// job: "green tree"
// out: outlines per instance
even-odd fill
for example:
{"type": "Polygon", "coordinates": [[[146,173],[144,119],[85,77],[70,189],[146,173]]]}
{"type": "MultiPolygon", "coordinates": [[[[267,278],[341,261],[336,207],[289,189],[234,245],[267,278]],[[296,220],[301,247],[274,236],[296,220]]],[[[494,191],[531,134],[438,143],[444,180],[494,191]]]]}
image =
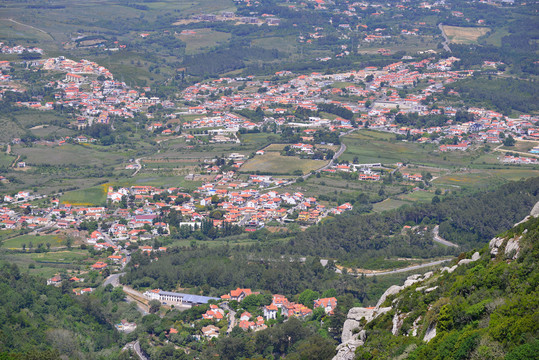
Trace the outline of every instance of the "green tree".
{"type": "Polygon", "coordinates": [[[310,289],[307,289],[301,293],[298,297],[298,302],[312,309],[314,306],[314,300],[320,298],[320,294],[317,292],[310,289]]]}

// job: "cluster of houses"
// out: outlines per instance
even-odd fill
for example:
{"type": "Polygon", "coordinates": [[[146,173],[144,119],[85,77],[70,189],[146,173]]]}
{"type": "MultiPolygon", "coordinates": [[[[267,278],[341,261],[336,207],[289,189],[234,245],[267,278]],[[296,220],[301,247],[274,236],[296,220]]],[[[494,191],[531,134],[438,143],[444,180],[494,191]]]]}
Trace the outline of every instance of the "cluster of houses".
{"type": "Polygon", "coordinates": [[[4,43],[5,42],[0,42],[0,53],[7,54],[21,54],[25,52],[43,54],[43,49],[36,47],[26,47],[19,45],[10,46],[4,43]]]}
{"type": "MultiPolygon", "coordinates": [[[[188,113],[198,114],[202,116],[187,124],[188,128],[200,128],[216,126],[246,128],[260,127],[261,123],[253,123],[230,115],[230,111],[236,109],[263,109],[266,114],[273,113],[272,117],[265,116],[264,123],[274,122],[278,125],[296,126],[309,128],[324,127],[331,131],[344,131],[352,128],[351,121],[339,118],[332,120],[310,117],[308,121],[298,119],[292,112],[299,107],[316,112],[320,103],[328,103],[342,107],[359,116],[359,125],[368,123],[370,128],[402,134],[419,135],[418,142],[438,142],[443,139],[457,137],[459,143],[441,146],[439,151],[467,150],[473,142],[501,143],[500,133],[529,138],[539,138],[539,131],[535,124],[539,119],[529,115],[522,115],[517,118],[510,118],[494,111],[478,108],[464,109],[473,115],[473,121],[457,124],[454,119],[459,108],[428,109],[423,103],[428,98],[444,91],[444,85],[471,76],[472,70],[451,70],[453,66],[460,59],[452,57],[445,59],[428,58],[415,62],[398,61],[382,68],[368,67],[362,70],[335,74],[325,74],[315,73],[297,76],[284,83],[258,80],[253,77],[239,78],[222,78],[189,86],[182,94],[185,100],[202,104],[194,107],[183,110],[188,113]],[[421,116],[442,114],[448,117],[446,124],[437,127],[419,128],[399,127],[394,121],[394,114],[406,114],[414,111],[421,116]],[[396,90],[404,88],[412,88],[420,81],[427,82],[428,86],[417,93],[408,93],[403,99],[396,90]],[[347,102],[331,98],[344,93],[363,97],[363,101],[347,102]],[[343,89],[331,86],[336,82],[348,81],[352,83],[343,89]],[[424,134],[437,134],[438,138],[434,140],[424,134]],[[367,85],[357,85],[353,83],[368,80],[367,85]],[[366,108],[367,102],[371,103],[372,107],[366,108]],[[255,91],[263,87],[265,92],[255,91]],[[223,94],[216,98],[210,95],[223,94]]],[[[451,90],[448,94],[458,96],[457,92],[451,90]]],[[[294,75],[287,71],[286,77],[294,75]]]]}
{"type": "Polygon", "coordinates": [[[62,56],[57,58],[53,58],[37,61],[35,65],[49,71],[65,72],[66,76],[63,81],[52,82],[48,85],[54,87],[58,90],[54,95],[56,101],[43,104],[39,101],[20,102],[19,105],[41,110],[51,110],[56,105],[67,106],[77,108],[79,112],[76,125],[80,128],[95,123],[109,124],[112,116],[132,118],[135,113],[147,110],[150,106],[160,104],[171,109],[175,105],[169,101],[162,101],[156,97],[146,97],[144,93],[130,88],[123,82],[115,81],[111,72],[106,68],[94,62],[87,60],[73,61],[62,56]]]}
{"type": "MultiPolygon", "coordinates": [[[[61,275],[57,274],[47,280],[47,285],[51,286],[55,286],[57,287],[61,286],[62,282],[66,280],[70,283],[83,283],[85,279],[81,278],[76,277],[78,276],[74,276],[67,278],[63,278],[61,275]]],[[[76,287],[72,289],[74,295],[78,295],[78,296],[92,293],[95,289],[90,287],[83,288],[85,287],[76,287]]]]}
{"type": "MultiPolygon", "coordinates": [[[[348,110],[360,117],[356,123],[360,126],[368,124],[370,128],[402,134],[418,135],[418,142],[438,142],[444,138],[457,139],[458,144],[440,145],[440,151],[466,150],[475,142],[499,143],[508,134],[533,139],[539,139],[539,129],[535,124],[539,118],[529,115],[522,115],[517,118],[510,118],[494,111],[477,108],[465,109],[474,116],[472,121],[459,124],[454,121],[458,108],[428,109],[424,103],[428,97],[444,92],[445,85],[472,75],[472,70],[451,70],[460,59],[452,57],[442,59],[428,58],[417,61],[398,61],[383,67],[367,67],[361,70],[332,74],[314,73],[296,76],[287,70],[275,74],[279,77],[290,77],[288,81],[261,80],[254,77],[236,78],[225,77],[191,85],[181,93],[183,101],[190,104],[199,103],[194,106],[178,107],[173,102],[144,95],[151,89],[143,88],[144,92],[129,88],[125,83],[114,80],[109,70],[92,61],[85,60],[75,61],[61,57],[37,61],[36,65],[46,70],[66,72],[65,80],[51,83],[57,90],[55,101],[43,104],[38,101],[30,101],[20,105],[38,109],[52,109],[57,105],[77,107],[80,111],[76,120],[79,127],[99,123],[110,123],[112,116],[133,117],[135,113],[147,111],[150,106],[160,104],[169,111],[165,118],[174,118],[182,114],[201,116],[184,122],[181,127],[173,127],[165,122],[157,122],[147,127],[150,132],[160,128],[163,135],[172,134],[180,130],[194,131],[205,128],[207,139],[211,142],[240,142],[235,133],[241,130],[254,130],[270,124],[300,127],[305,131],[304,142],[292,145],[309,154],[312,137],[306,131],[324,127],[330,131],[346,131],[353,128],[352,122],[338,117],[332,120],[310,116],[307,120],[294,115],[296,109],[301,108],[317,112],[321,104],[331,104],[348,110]],[[420,116],[442,114],[448,117],[446,124],[437,127],[423,128],[412,128],[399,126],[394,121],[395,114],[405,114],[417,112],[420,116]],[[263,122],[247,119],[233,112],[242,109],[255,110],[259,108],[264,111],[263,122]],[[397,90],[414,88],[419,81],[429,83],[415,94],[407,91],[405,96],[397,90]],[[344,94],[353,95],[361,99],[352,101],[334,100],[344,94]],[[334,85],[345,81],[351,83],[343,88],[334,85]]],[[[186,141],[202,141],[200,136],[186,135],[186,141]]],[[[361,180],[377,180],[375,176],[364,174],[361,180]]],[[[460,96],[456,91],[449,91],[449,95],[460,96]]],[[[81,138],[79,142],[91,141],[81,138]]]]}

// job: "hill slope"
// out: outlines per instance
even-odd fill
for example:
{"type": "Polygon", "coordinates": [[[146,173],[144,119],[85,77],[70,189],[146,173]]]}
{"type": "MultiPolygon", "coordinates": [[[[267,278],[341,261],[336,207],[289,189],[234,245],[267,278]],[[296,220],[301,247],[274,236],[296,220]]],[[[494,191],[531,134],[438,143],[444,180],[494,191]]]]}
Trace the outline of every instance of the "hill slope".
{"type": "Polygon", "coordinates": [[[70,296],[60,288],[46,285],[44,279],[22,273],[16,265],[0,264],[0,291],[2,295],[0,299],[0,358],[16,358],[57,359],[63,356],[70,358],[83,359],[106,358],[105,353],[115,358],[118,351],[117,344],[120,336],[106,320],[100,303],[88,297],[77,299],[70,296]]]}
{"type": "Polygon", "coordinates": [[[537,266],[539,259],[539,218],[531,218],[495,238],[478,252],[461,255],[452,266],[437,272],[409,278],[404,286],[389,288],[374,309],[354,308],[350,310],[342,335],[343,344],[338,347],[339,352],[335,359],[530,359],[539,357],[539,299],[538,295],[539,273],[537,266]]]}

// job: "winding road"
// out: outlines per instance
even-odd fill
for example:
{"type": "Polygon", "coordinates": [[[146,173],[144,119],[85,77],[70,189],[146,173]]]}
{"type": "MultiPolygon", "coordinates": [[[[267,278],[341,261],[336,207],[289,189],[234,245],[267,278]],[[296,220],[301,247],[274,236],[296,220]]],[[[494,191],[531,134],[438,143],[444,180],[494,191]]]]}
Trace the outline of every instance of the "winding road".
{"type": "Polygon", "coordinates": [[[142,351],[141,347],[140,349],[140,344],[138,340],[134,343],[133,348],[136,353],[139,358],[139,359],[144,360],[149,360],[142,351]]]}
{"type": "Polygon", "coordinates": [[[456,244],[448,241],[444,239],[439,236],[439,225],[436,225],[433,230],[433,241],[434,241],[440,244],[451,247],[458,247],[460,246],[456,244]]]}

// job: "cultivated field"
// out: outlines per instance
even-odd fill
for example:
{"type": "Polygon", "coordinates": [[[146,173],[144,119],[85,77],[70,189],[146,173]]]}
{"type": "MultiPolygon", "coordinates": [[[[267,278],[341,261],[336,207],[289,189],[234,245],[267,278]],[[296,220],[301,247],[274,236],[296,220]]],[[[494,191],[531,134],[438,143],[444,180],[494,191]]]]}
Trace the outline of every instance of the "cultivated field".
{"type": "Polygon", "coordinates": [[[444,32],[452,43],[461,44],[470,44],[476,42],[478,38],[486,34],[490,29],[486,27],[460,27],[443,25],[443,30],[444,32]]]}
{"type": "Polygon", "coordinates": [[[30,246],[31,242],[34,249],[40,244],[47,245],[45,244],[50,243],[52,247],[56,247],[64,245],[65,243],[64,239],[58,236],[54,235],[43,235],[39,236],[31,235],[23,235],[7,240],[2,243],[2,248],[15,249],[21,249],[24,243],[28,249],[30,246]]]}
{"type": "Polygon", "coordinates": [[[66,203],[77,206],[88,206],[99,205],[105,203],[106,199],[107,190],[108,184],[98,186],[80,190],[71,191],[64,194],[61,198],[61,203],[66,203]]]}
{"type": "Polygon", "coordinates": [[[390,198],[378,203],[377,203],[373,205],[373,210],[376,212],[381,212],[383,211],[395,209],[407,204],[411,204],[409,202],[398,200],[392,199],[390,198]]]}
{"type": "Polygon", "coordinates": [[[258,172],[272,174],[292,174],[299,169],[304,174],[317,169],[328,163],[326,161],[318,160],[304,160],[297,157],[285,156],[281,156],[280,154],[273,152],[269,152],[263,155],[258,155],[246,162],[240,169],[241,172],[258,172]]]}
{"type": "Polygon", "coordinates": [[[186,53],[189,54],[200,52],[199,50],[215,46],[221,43],[224,43],[230,39],[231,34],[202,28],[203,29],[194,29],[195,34],[183,34],[179,35],[179,38],[186,43],[186,53]]]}

